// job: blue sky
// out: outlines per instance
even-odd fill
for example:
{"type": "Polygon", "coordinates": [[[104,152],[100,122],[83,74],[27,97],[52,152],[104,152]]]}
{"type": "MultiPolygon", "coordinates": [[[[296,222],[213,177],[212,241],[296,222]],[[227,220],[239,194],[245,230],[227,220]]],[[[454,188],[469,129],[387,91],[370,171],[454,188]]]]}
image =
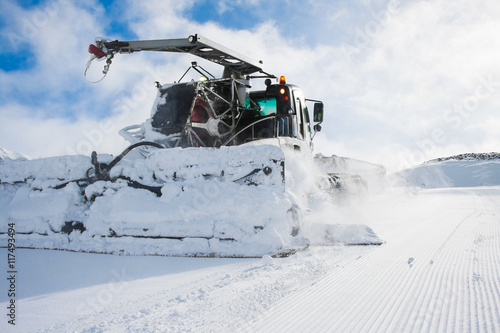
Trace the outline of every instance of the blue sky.
{"type": "MultiPolygon", "coordinates": [[[[143,122],[148,117],[155,96],[154,81],[171,82],[178,79],[193,59],[187,56],[149,54],[117,55],[106,79],[94,85],[84,80],[83,73],[88,58],[87,47],[97,37],[127,40],[134,39],[177,38],[197,33],[257,60],[263,60],[266,71],[279,75],[285,74],[289,81],[302,87],[308,97],[324,100],[326,109],[323,130],[315,139],[317,152],[358,158],[386,165],[392,171],[437,157],[473,151],[500,151],[499,116],[500,97],[499,32],[500,3],[495,0],[466,1],[412,0],[299,1],[235,0],[214,1],[202,0],[128,0],[124,1],[68,0],[13,1],[1,0],[0,12],[0,147],[37,157],[86,152],[92,150],[116,154],[128,144],[116,133],[124,126],[143,122]]],[[[89,70],[89,76],[99,77],[103,63],[94,62],[89,70]]],[[[213,72],[220,69],[206,64],[213,72]]]]}

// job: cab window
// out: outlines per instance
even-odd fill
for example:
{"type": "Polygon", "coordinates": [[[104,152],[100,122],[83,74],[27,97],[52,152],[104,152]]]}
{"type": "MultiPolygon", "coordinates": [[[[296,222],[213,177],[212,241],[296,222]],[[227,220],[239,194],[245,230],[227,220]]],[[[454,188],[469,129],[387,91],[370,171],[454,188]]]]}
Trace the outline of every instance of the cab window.
{"type": "Polygon", "coordinates": [[[268,116],[274,114],[276,114],[277,105],[276,100],[275,98],[258,98],[253,100],[259,105],[260,109],[260,116],[268,116]]]}

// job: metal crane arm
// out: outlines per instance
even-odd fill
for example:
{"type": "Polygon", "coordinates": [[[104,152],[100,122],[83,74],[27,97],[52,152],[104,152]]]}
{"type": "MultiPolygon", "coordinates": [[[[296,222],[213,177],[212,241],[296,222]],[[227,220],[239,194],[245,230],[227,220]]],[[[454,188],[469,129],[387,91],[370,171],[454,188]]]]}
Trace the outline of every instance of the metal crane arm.
{"type": "Polygon", "coordinates": [[[187,38],[152,40],[126,41],[108,41],[104,40],[96,41],[97,46],[91,45],[88,50],[98,58],[106,56],[110,59],[115,53],[130,53],[142,51],[177,52],[180,53],[189,53],[210,61],[221,65],[232,72],[236,72],[242,75],[248,75],[258,72],[264,73],[262,67],[262,62],[258,62],[236,52],[199,35],[195,34],[187,38]]]}

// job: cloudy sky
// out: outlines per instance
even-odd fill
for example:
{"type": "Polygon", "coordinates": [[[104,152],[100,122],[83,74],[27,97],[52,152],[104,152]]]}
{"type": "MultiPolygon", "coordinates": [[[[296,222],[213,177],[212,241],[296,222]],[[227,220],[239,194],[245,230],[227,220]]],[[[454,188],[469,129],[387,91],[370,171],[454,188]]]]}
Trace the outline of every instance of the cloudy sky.
{"type": "MultiPolygon", "coordinates": [[[[89,56],[87,49],[96,37],[124,40],[143,39],[180,38],[197,33],[257,60],[262,60],[266,71],[278,75],[286,75],[289,82],[301,86],[308,98],[324,100],[325,106],[324,130],[315,137],[315,152],[353,157],[385,165],[392,172],[433,158],[460,153],[500,151],[500,2],[496,0],[356,0],[352,1],[328,0],[220,0],[127,0],[123,1],[71,0],[0,0],[0,147],[35,157],[82,153],[89,154],[92,150],[116,154],[128,145],[117,133],[122,127],[143,122],[149,115],[155,96],[154,81],[166,83],[178,80],[194,58],[190,55],[143,53],[116,56],[106,79],[96,84],[88,83],[83,75],[89,56]]],[[[87,73],[90,80],[99,80],[103,62],[94,62],[87,73]]],[[[221,69],[198,60],[199,64],[219,75],[221,69]]]]}

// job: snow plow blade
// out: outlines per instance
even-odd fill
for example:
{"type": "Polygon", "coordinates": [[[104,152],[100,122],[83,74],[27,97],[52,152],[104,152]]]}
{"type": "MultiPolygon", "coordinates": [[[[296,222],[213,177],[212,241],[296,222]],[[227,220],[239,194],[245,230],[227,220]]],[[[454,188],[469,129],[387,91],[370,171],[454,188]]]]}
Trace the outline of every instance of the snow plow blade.
{"type": "Polygon", "coordinates": [[[292,205],[284,190],[284,157],[281,148],[270,145],[213,148],[163,149],[155,150],[145,159],[122,160],[110,170],[107,179],[101,180],[91,177],[92,163],[88,157],[72,156],[26,161],[12,161],[0,164],[1,220],[0,238],[7,238],[8,223],[15,223],[17,247],[135,255],[204,256],[211,257],[253,257],[265,255],[284,256],[308,245],[306,241],[292,237],[295,220],[291,210],[292,205]]]}
{"type": "MultiPolygon", "coordinates": [[[[212,148],[178,148],[153,150],[147,158],[122,159],[109,170],[105,179],[98,179],[92,170],[103,165],[83,156],[71,156],[22,161],[7,161],[0,164],[0,239],[3,245],[8,237],[9,224],[14,224],[17,247],[128,255],[150,255],[212,257],[260,257],[264,255],[283,257],[304,249],[311,245],[378,245],[383,243],[369,227],[357,225],[339,225],[307,223],[307,211],[299,209],[292,193],[285,189],[284,150],[274,145],[247,146],[212,148]]],[[[302,158],[292,158],[295,153],[287,153],[291,164],[304,162],[302,158]]],[[[105,162],[113,159],[109,156],[99,156],[105,162]]]]}

